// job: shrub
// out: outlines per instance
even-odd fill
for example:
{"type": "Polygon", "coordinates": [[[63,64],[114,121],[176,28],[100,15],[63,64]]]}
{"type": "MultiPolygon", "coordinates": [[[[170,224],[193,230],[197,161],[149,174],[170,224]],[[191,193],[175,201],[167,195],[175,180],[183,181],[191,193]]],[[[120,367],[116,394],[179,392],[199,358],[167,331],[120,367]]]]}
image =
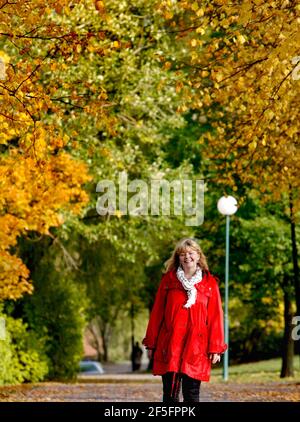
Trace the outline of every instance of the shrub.
{"type": "Polygon", "coordinates": [[[21,319],[15,319],[2,313],[0,309],[0,317],[5,318],[6,331],[4,339],[0,339],[0,385],[9,384],[17,384],[27,382],[35,382],[40,381],[44,378],[48,371],[48,360],[45,351],[44,339],[38,338],[34,332],[28,329],[28,324],[24,323],[21,319]]]}
{"type": "Polygon", "coordinates": [[[74,379],[78,373],[78,366],[83,354],[83,331],[86,323],[85,314],[85,309],[87,305],[84,288],[74,281],[70,279],[66,279],[53,272],[51,276],[43,283],[39,282],[33,295],[26,301],[25,312],[29,322],[36,332],[46,335],[46,350],[49,361],[49,369],[48,378],[64,380],[74,379]]]}

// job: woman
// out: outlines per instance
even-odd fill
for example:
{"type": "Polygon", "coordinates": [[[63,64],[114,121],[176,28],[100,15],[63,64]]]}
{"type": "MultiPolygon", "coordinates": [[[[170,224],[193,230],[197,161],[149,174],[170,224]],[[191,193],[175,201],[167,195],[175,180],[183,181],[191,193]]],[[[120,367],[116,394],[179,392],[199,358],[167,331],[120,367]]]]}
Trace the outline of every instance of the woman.
{"type": "Polygon", "coordinates": [[[197,242],[189,238],[180,240],[166,264],[166,270],[158,289],[143,343],[148,350],[148,357],[153,360],[153,375],[162,375],[163,387],[163,402],[179,402],[179,393],[181,382],[184,402],[199,402],[200,388],[201,381],[209,381],[211,365],[220,361],[220,355],[228,348],[224,342],[223,315],[219,290],[216,279],[210,274],[205,256],[197,242]]]}

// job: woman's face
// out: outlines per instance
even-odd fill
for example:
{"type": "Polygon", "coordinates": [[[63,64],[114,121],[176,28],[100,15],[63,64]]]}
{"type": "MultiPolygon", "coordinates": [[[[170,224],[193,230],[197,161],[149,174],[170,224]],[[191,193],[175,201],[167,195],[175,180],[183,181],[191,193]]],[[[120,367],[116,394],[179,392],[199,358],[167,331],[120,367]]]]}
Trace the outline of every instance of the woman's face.
{"type": "Polygon", "coordinates": [[[184,270],[188,269],[189,270],[193,269],[196,270],[197,264],[199,261],[199,256],[198,252],[193,249],[189,247],[187,247],[184,251],[179,254],[179,260],[180,264],[184,270]]]}

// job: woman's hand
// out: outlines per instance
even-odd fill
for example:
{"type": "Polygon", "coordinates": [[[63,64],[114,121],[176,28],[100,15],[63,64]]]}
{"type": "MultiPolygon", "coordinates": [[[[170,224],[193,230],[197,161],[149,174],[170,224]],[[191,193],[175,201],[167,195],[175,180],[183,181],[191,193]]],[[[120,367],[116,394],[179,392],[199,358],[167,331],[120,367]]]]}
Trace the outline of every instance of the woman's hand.
{"type": "Polygon", "coordinates": [[[216,353],[210,353],[209,355],[209,359],[212,360],[212,364],[214,364],[220,361],[221,359],[221,355],[216,353]]]}

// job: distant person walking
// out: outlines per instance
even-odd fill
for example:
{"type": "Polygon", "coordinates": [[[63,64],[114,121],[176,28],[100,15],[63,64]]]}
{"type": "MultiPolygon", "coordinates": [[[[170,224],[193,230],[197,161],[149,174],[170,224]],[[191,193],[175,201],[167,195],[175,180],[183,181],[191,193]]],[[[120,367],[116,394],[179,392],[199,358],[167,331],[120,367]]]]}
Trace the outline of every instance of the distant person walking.
{"type": "Polygon", "coordinates": [[[209,381],[210,377],[211,365],[220,361],[220,356],[228,348],[224,342],[223,315],[219,290],[217,282],[209,271],[206,258],[197,242],[188,238],[180,241],[176,246],[170,258],[166,263],[166,270],[158,289],[143,343],[148,350],[149,359],[153,358],[153,374],[162,376],[164,402],[178,402],[181,383],[184,402],[199,402],[201,381],[209,381]]]}
{"type": "Polygon", "coordinates": [[[143,352],[142,348],[139,346],[139,342],[136,342],[134,346],[133,347],[131,355],[132,367],[132,371],[135,371],[140,370],[141,366],[141,363],[143,352]]]}

